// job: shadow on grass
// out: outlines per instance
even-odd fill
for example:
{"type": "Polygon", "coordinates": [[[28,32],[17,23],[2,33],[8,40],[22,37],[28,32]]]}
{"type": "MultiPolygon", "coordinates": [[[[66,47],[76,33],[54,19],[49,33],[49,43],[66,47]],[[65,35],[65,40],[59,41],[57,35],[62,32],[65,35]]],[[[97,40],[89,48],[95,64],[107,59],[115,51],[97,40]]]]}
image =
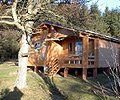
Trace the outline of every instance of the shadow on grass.
{"type": "Polygon", "coordinates": [[[4,96],[2,100],[21,100],[21,98],[23,95],[23,93],[16,87],[14,87],[14,90],[10,92],[9,92],[4,96]]]}
{"type": "Polygon", "coordinates": [[[54,82],[53,77],[51,78],[46,76],[42,73],[39,72],[39,74],[42,78],[49,89],[51,98],[53,99],[51,100],[68,100],[67,96],[60,91],[56,86],[54,82]]]}
{"type": "Polygon", "coordinates": [[[0,61],[0,64],[3,64],[5,62],[0,61]]]}
{"type": "Polygon", "coordinates": [[[110,85],[111,84],[109,80],[108,80],[106,76],[105,75],[103,79],[103,77],[99,77],[91,79],[87,80],[89,81],[84,81],[83,79],[83,81],[87,83],[85,84],[87,84],[92,87],[88,90],[93,93],[95,94],[93,95],[96,95],[99,99],[104,100],[115,100],[113,99],[117,100],[116,97],[116,96],[112,89],[110,85]],[[108,85],[110,86],[105,86],[108,85]]]}

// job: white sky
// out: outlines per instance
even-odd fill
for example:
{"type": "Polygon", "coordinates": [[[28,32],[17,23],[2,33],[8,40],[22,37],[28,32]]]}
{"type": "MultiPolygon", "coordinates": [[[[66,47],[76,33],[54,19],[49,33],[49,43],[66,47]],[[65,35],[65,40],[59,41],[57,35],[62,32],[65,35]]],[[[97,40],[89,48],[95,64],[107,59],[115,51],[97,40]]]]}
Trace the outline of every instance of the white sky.
{"type": "Polygon", "coordinates": [[[90,6],[90,4],[95,3],[97,2],[99,8],[103,12],[105,9],[106,6],[109,7],[110,10],[113,9],[117,7],[117,8],[120,8],[120,0],[91,0],[91,2],[89,3],[89,6],[90,6]],[[97,1],[98,1],[98,2],[97,1]]]}

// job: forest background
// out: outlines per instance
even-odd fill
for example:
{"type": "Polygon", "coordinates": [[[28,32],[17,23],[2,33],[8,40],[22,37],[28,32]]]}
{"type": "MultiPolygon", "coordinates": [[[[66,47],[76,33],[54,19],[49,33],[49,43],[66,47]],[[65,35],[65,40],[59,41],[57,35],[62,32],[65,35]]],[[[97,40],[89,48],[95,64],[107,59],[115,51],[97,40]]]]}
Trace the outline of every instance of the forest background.
{"type": "MultiPolygon", "coordinates": [[[[36,21],[36,25],[40,24],[40,22],[48,20],[46,21],[48,21],[62,25],[67,27],[78,28],[85,30],[88,30],[109,36],[115,37],[116,38],[120,38],[120,11],[119,7],[113,8],[115,9],[109,9],[107,6],[104,11],[99,9],[98,2],[93,3],[89,5],[88,6],[88,2],[84,0],[80,0],[79,2],[84,2],[82,3],[71,3],[70,0],[63,0],[57,3],[50,3],[51,8],[59,14],[63,16],[64,16],[68,23],[65,22],[65,23],[53,18],[45,17],[44,13],[43,16],[38,19],[38,21],[36,21]]],[[[0,61],[3,61],[11,59],[16,59],[17,57],[19,48],[18,43],[16,40],[20,37],[22,33],[14,26],[9,26],[5,24],[1,24],[3,25],[0,25],[0,61]]],[[[13,1],[11,0],[1,0],[0,11],[0,15],[1,15],[6,11],[8,10],[13,1]],[[8,2],[9,1],[11,2],[8,2]],[[6,8],[7,7],[9,8],[6,8]]],[[[48,1],[51,2],[52,2],[52,0],[48,1]]]]}

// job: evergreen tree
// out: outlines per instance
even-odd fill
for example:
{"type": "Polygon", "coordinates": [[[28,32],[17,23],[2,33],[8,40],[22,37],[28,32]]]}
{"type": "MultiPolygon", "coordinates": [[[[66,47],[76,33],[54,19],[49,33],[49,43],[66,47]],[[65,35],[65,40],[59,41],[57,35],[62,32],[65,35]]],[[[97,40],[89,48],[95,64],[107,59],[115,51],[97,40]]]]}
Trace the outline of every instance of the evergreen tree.
{"type": "MultiPolygon", "coordinates": [[[[67,22],[67,26],[76,27],[78,27],[84,29],[88,29],[90,23],[89,22],[89,18],[90,20],[89,15],[89,10],[85,3],[80,4],[78,3],[74,3],[72,4],[62,4],[58,6],[56,5],[54,5],[54,10],[57,11],[57,12],[65,17],[68,23],[67,22]]],[[[64,24],[63,22],[62,25],[64,24]]]]}
{"type": "Polygon", "coordinates": [[[114,9],[110,11],[108,8],[109,7],[106,7],[105,12],[103,16],[104,18],[105,23],[106,22],[109,27],[108,28],[108,33],[112,34],[110,35],[116,37],[120,37],[120,13],[118,9],[114,9]]]}
{"type": "Polygon", "coordinates": [[[109,35],[111,35],[107,33],[108,26],[105,22],[103,18],[99,9],[98,8],[97,4],[93,4],[95,5],[91,5],[90,11],[91,19],[91,27],[90,25],[89,30],[91,30],[102,34],[109,35]]]}
{"type": "Polygon", "coordinates": [[[91,19],[89,10],[87,6],[86,5],[85,3],[81,8],[81,13],[79,18],[80,20],[81,25],[79,27],[83,29],[89,29],[90,25],[91,27],[90,19],[91,19]]]}

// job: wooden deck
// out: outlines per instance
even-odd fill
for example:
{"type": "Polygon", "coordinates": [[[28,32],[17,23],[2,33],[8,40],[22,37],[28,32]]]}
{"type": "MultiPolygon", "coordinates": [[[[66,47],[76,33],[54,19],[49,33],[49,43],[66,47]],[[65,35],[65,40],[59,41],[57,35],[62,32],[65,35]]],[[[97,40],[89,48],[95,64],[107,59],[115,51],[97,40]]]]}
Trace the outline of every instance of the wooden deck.
{"type": "MultiPolygon", "coordinates": [[[[64,55],[61,60],[62,63],[61,64],[62,68],[66,68],[64,67],[71,68],[82,68],[83,66],[82,65],[82,61],[83,57],[82,59],[82,54],[67,54],[69,55],[64,55]]],[[[88,56],[88,68],[94,68],[95,61],[95,57],[93,56],[88,56]]]]}

